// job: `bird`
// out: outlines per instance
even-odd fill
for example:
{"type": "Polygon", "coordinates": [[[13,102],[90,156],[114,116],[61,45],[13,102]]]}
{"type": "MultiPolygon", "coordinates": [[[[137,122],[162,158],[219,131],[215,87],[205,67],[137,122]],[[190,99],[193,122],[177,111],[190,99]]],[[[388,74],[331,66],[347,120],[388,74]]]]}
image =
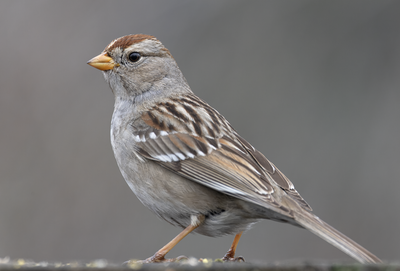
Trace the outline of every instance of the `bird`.
{"type": "MultiPolygon", "coordinates": [[[[222,259],[226,261],[244,261],[244,257],[234,257],[241,234],[262,218],[285,223],[306,229],[320,237],[361,263],[381,263],[379,258],[313,214],[310,206],[297,191],[292,183],[278,168],[241,136],[219,112],[193,93],[170,51],[154,36],[142,34],[131,34],[115,39],[97,56],[87,62],[90,66],[101,70],[114,95],[114,109],[111,121],[110,135],[113,152],[120,171],[126,182],[140,201],[160,218],[184,230],[152,256],[142,261],[144,263],[177,261],[182,258],[169,259],[165,258],[166,254],[187,235],[192,232],[211,237],[227,235],[235,235],[233,243],[222,259]]],[[[220,92],[225,90],[215,89],[220,92]]]]}

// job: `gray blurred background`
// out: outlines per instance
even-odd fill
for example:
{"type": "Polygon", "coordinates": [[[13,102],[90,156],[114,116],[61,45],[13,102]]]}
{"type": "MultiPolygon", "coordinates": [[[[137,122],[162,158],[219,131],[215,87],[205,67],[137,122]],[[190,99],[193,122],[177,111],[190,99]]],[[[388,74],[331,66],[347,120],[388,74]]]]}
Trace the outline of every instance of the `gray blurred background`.
{"type": "MultiPolygon", "coordinates": [[[[143,259],[150,256],[180,231],[155,216],[140,203],[129,189],[119,172],[109,142],[109,129],[114,97],[100,72],[85,63],[101,52],[111,40],[127,34],[142,33],[154,35],[171,51],[195,93],[220,111],[241,134],[280,168],[290,179],[319,216],[387,261],[400,258],[400,85],[400,1],[307,1],[61,1],[3,1],[0,5],[0,257],[22,258],[51,261],[91,260],[101,257],[119,263],[132,258],[143,259]]],[[[307,231],[292,226],[263,220],[242,237],[237,252],[249,261],[274,261],[292,259],[349,259],[346,255],[307,231]]],[[[231,244],[233,235],[214,239],[198,235],[190,235],[174,248],[168,256],[222,257],[231,244]]]]}

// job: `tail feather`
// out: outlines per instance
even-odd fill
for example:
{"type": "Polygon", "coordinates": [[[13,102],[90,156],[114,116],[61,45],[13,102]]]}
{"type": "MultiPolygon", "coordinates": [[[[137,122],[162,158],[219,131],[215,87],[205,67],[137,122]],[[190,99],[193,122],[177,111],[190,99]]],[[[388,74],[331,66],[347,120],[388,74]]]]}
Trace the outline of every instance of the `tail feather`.
{"type": "Polygon", "coordinates": [[[301,225],[323,239],[344,252],[355,259],[362,263],[381,263],[382,261],[377,257],[373,254],[340,232],[311,213],[305,212],[297,212],[295,215],[295,220],[301,225]]]}

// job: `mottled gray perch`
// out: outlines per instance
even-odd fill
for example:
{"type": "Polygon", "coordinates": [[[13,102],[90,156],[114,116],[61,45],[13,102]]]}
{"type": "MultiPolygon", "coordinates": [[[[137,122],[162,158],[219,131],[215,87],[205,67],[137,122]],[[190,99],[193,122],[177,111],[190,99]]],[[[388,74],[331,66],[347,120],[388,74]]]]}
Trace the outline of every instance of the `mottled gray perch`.
{"type": "Polygon", "coordinates": [[[54,270],[80,270],[85,271],[94,270],[111,271],[128,270],[159,271],[163,270],[174,271],[197,271],[201,270],[218,271],[307,271],[400,271],[400,263],[367,264],[349,263],[332,263],[297,261],[268,263],[226,263],[216,262],[209,260],[204,263],[199,262],[193,258],[185,262],[177,263],[163,263],[141,264],[136,264],[129,266],[123,266],[119,264],[111,264],[104,260],[97,260],[87,264],[74,262],[64,264],[58,263],[38,262],[34,262],[22,260],[10,261],[0,263],[0,271],[17,270],[43,270],[47,271],[54,270]]]}

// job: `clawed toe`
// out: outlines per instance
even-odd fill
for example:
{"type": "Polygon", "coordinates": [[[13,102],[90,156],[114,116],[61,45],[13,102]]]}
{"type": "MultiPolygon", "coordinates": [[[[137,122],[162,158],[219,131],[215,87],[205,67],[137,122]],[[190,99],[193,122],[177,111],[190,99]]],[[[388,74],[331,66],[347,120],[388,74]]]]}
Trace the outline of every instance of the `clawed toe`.
{"type": "Polygon", "coordinates": [[[227,252],[222,259],[225,262],[245,262],[245,260],[242,256],[236,257],[235,256],[237,245],[241,236],[243,232],[241,232],[236,235],[232,244],[230,248],[227,252]]]}

